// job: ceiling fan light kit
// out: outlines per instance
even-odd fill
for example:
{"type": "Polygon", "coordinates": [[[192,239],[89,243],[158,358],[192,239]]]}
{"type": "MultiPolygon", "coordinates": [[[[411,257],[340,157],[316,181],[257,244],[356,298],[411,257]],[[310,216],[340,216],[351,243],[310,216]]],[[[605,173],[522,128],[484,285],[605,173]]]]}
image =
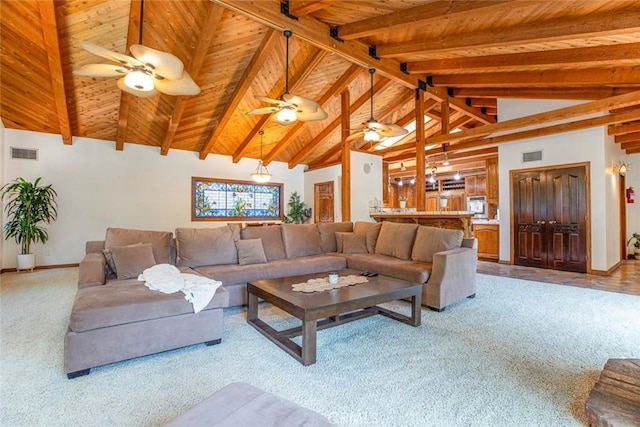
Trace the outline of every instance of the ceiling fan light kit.
{"type": "Polygon", "coordinates": [[[270,107],[260,107],[247,112],[246,115],[260,115],[277,113],[272,116],[272,120],[279,124],[287,126],[292,124],[299,120],[304,122],[309,121],[324,120],[329,116],[316,101],[289,93],[289,39],[292,35],[292,31],[286,28],[283,32],[286,39],[286,57],[285,80],[285,90],[280,99],[275,99],[264,96],[256,96],[255,98],[261,101],[275,105],[270,107]]]}

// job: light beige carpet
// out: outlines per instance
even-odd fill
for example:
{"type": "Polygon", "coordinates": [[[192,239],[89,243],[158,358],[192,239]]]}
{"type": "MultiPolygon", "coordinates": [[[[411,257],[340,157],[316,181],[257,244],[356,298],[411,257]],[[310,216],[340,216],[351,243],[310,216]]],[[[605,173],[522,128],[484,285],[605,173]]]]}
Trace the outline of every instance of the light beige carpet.
{"type": "MultiPolygon", "coordinates": [[[[417,329],[378,315],[318,333],[318,362],[305,368],[245,323],[243,308],[226,309],[224,342],[214,347],[199,345],[93,369],[91,375],[68,381],[62,370],[63,338],[76,287],[77,268],[0,275],[0,426],[160,426],[230,382],[246,382],[320,412],[340,426],[563,426],[584,425],[583,403],[608,358],[640,358],[640,297],[489,276],[479,275],[477,298],[467,299],[441,313],[422,310],[422,325],[417,329]]],[[[279,310],[260,305],[274,323],[290,324],[279,310]]],[[[409,310],[405,303],[396,303],[403,309],[409,310]]]]}

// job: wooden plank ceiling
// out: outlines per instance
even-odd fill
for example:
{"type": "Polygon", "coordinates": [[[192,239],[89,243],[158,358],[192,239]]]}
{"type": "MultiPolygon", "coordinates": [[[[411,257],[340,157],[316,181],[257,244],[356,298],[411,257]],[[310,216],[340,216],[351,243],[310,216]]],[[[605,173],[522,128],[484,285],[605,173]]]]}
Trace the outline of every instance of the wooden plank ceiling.
{"type": "MultiPolygon", "coordinates": [[[[1,35],[0,114],[6,128],[61,134],[65,144],[80,136],[114,141],[114,148],[122,150],[130,143],[156,146],[160,155],[176,149],[196,152],[202,160],[212,153],[232,156],[233,160],[260,157],[259,129],[264,129],[264,162],[281,161],[292,167],[302,163],[316,168],[339,162],[341,137],[341,91],[349,91],[351,128],[358,128],[370,117],[369,67],[376,67],[373,111],[377,120],[415,128],[416,89],[424,91],[426,162],[443,160],[445,150],[454,170],[474,170],[486,156],[495,155],[498,143],[595,126],[608,125],[608,131],[627,153],[640,153],[640,53],[640,1],[575,1],[481,1],[395,0],[386,1],[272,0],[249,1],[233,0],[154,1],[126,0],[4,0],[0,4],[1,35]],[[178,56],[202,90],[198,96],[176,97],[162,94],[144,99],[121,93],[114,79],[73,76],[72,71],[85,64],[107,62],[83,50],[78,43],[84,40],[127,55],[129,45],[140,42],[145,45],[178,56]],[[317,100],[330,115],[326,120],[282,126],[263,116],[249,116],[244,113],[264,105],[254,95],[281,96],[285,85],[285,28],[291,29],[289,70],[290,92],[317,100]],[[602,100],[572,107],[562,115],[572,122],[558,126],[556,113],[526,120],[496,123],[498,98],[602,100]],[[598,119],[581,117],[599,111],[598,119]],[[540,127],[536,130],[522,130],[533,123],[540,127]]],[[[411,171],[416,159],[416,135],[414,130],[387,149],[354,140],[353,148],[377,151],[399,171],[401,161],[411,171]]]]}

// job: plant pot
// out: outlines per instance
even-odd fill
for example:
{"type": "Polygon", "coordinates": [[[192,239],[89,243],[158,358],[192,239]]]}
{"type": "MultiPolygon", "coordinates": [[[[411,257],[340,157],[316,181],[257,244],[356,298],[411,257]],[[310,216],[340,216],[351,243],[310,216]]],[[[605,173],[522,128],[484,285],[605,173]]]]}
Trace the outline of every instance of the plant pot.
{"type": "Polygon", "coordinates": [[[18,254],[17,257],[17,269],[18,271],[23,270],[28,270],[33,271],[33,270],[35,266],[35,254],[18,254]]]}
{"type": "Polygon", "coordinates": [[[405,209],[406,207],[406,201],[401,201],[403,200],[399,201],[400,208],[405,209]]]}
{"type": "Polygon", "coordinates": [[[634,256],[636,260],[640,260],[640,248],[634,248],[634,256]]]}
{"type": "Polygon", "coordinates": [[[440,201],[440,207],[442,208],[446,208],[448,205],[448,199],[441,198],[440,201]]]}

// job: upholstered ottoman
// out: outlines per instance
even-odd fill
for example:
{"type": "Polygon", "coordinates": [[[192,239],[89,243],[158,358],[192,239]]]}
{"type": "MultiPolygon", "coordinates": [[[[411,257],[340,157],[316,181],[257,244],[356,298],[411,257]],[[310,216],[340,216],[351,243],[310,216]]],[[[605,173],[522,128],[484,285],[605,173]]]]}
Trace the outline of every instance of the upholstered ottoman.
{"type": "Polygon", "coordinates": [[[235,426],[285,427],[302,426],[306,427],[325,426],[335,426],[330,421],[320,414],[300,406],[292,402],[245,383],[232,383],[219,390],[210,397],[178,417],[168,424],[168,427],[235,426]]]}

